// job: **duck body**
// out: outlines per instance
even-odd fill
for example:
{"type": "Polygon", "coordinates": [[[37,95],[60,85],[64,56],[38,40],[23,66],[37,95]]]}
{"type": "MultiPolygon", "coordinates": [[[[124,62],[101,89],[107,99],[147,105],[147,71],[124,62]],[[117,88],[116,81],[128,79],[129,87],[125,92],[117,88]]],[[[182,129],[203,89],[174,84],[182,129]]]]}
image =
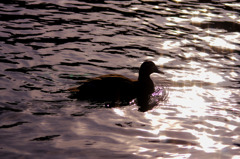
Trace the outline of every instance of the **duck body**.
{"type": "Polygon", "coordinates": [[[142,106],[147,105],[150,96],[154,91],[154,84],[150,77],[150,74],[155,72],[158,73],[164,73],[158,70],[158,69],[152,61],[145,61],[140,67],[138,80],[133,80],[121,75],[116,74],[112,74],[104,75],[89,79],[90,80],[84,81],[82,85],[68,89],[72,93],[72,97],[81,100],[87,100],[101,102],[111,102],[111,106],[114,106],[116,102],[120,103],[122,105],[128,105],[132,99],[137,98],[137,105],[142,106]]]}
{"type": "Polygon", "coordinates": [[[119,101],[124,103],[136,98],[137,82],[136,80],[133,80],[121,75],[115,74],[109,74],[107,75],[103,75],[98,77],[92,78],[86,81],[81,85],[77,87],[71,88],[69,89],[77,99],[82,100],[90,100],[100,102],[110,101],[115,102],[119,101]]]}

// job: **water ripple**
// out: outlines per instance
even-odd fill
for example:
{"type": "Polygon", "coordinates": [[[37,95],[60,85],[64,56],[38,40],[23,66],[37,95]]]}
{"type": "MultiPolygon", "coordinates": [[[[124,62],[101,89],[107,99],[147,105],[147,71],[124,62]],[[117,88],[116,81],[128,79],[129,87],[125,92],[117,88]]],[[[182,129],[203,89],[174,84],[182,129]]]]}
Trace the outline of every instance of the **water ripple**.
{"type": "Polygon", "coordinates": [[[208,0],[135,0],[131,1],[87,0],[82,1],[72,0],[68,1],[42,0],[0,0],[0,88],[1,92],[0,101],[0,134],[1,138],[0,149],[0,154],[6,158],[75,158],[80,156],[84,158],[217,158],[239,158],[239,131],[240,116],[239,105],[240,42],[239,23],[239,2],[235,0],[222,0],[218,1],[208,0]],[[133,102],[130,106],[108,109],[101,104],[69,99],[66,89],[82,81],[99,75],[114,73],[121,74],[137,80],[139,66],[145,60],[153,60],[165,74],[161,76],[153,74],[152,78],[157,88],[152,100],[159,104],[151,110],[143,113],[138,111],[138,107],[133,102]],[[167,87],[167,98],[163,101],[158,101],[162,97],[158,93],[164,93],[161,86],[167,87]]]}

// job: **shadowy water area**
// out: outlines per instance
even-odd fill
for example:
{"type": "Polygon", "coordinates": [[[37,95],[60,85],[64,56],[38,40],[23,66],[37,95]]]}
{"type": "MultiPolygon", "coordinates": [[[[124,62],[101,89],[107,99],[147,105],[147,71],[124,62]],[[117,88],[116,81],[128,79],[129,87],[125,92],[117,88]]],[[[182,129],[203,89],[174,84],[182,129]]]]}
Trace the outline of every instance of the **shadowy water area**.
{"type": "Polygon", "coordinates": [[[122,1],[100,0],[0,0],[0,137],[0,154],[1,158],[110,158],[222,158],[233,159],[240,158],[240,62],[240,3],[236,0],[126,0],[122,1]],[[78,82],[106,74],[120,74],[132,79],[137,79],[139,67],[146,60],[152,60],[165,75],[152,74],[151,78],[155,85],[155,91],[152,96],[152,100],[158,103],[154,108],[144,112],[138,111],[138,107],[134,101],[123,107],[106,108],[104,103],[94,103],[87,101],[80,101],[69,98],[68,88],[78,85],[78,82]]]}

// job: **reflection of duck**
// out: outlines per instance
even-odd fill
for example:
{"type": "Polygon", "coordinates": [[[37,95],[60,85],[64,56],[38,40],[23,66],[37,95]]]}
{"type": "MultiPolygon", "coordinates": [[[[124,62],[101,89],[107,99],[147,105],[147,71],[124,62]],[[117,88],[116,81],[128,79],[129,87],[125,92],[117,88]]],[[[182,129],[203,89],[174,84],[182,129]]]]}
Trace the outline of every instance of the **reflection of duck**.
{"type": "Polygon", "coordinates": [[[161,71],[159,71],[155,64],[151,61],[145,61],[140,67],[138,80],[133,80],[128,78],[121,75],[115,74],[103,75],[98,77],[92,78],[86,81],[81,85],[77,87],[71,88],[68,90],[72,93],[71,97],[76,98],[82,100],[88,100],[100,102],[110,101],[111,102],[110,106],[115,106],[115,102],[119,102],[123,105],[127,105],[132,99],[137,98],[137,104],[141,107],[148,106],[148,101],[150,96],[154,91],[154,85],[150,77],[151,73],[164,73],[161,71]]]}

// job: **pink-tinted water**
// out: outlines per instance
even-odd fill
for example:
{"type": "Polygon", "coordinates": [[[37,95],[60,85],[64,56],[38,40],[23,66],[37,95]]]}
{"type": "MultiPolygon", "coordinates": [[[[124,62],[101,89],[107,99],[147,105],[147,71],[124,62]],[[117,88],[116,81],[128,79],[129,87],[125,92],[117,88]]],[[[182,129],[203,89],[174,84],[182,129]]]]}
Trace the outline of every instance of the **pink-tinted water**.
{"type": "Polygon", "coordinates": [[[137,0],[127,1],[91,0],[92,1],[65,0],[0,0],[0,137],[0,158],[119,158],[217,158],[240,158],[240,111],[239,107],[240,99],[239,95],[240,51],[240,20],[239,16],[240,4],[237,0],[137,0]],[[165,74],[161,75],[151,75],[157,89],[152,100],[160,100],[163,85],[168,95],[165,101],[159,101],[157,106],[146,112],[139,112],[137,106],[133,103],[127,107],[107,108],[100,104],[72,100],[64,90],[76,85],[77,81],[83,80],[103,74],[114,73],[137,79],[139,66],[145,60],[153,60],[165,74]]]}

